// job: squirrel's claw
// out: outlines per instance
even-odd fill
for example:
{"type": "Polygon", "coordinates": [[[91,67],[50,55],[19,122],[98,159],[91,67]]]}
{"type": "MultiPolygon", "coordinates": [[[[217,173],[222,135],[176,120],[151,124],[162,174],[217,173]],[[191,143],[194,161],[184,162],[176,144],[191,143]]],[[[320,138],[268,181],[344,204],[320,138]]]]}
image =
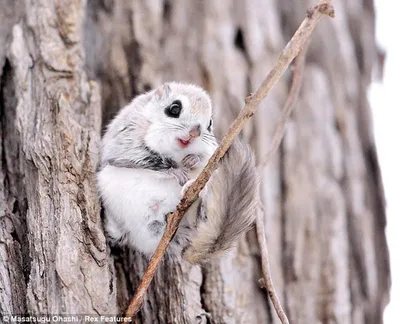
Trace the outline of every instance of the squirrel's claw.
{"type": "Polygon", "coordinates": [[[183,186],[187,183],[188,179],[187,171],[181,168],[177,169],[175,168],[171,168],[167,170],[167,174],[174,176],[177,180],[181,186],[183,186]]]}
{"type": "Polygon", "coordinates": [[[191,169],[193,168],[200,163],[201,160],[200,156],[193,154],[188,154],[184,159],[183,157],[182,163],[181,161],[182,166],[187,167],[185,168],[191,169]]]}

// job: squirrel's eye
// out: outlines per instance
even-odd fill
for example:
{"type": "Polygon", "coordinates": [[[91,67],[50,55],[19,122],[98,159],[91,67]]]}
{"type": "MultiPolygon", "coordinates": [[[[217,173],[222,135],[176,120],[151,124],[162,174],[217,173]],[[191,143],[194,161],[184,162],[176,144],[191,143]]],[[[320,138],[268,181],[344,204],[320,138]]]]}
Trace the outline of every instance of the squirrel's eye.
{"type": "Polygon", "coordinates": [[[177,118],[178,118],[180,114],[182,109],[182,105],[181,101],[177,100],[176,100],[169,106],[165,109],[165,114],[170,117],[177,118]]]}
{"type": "Polygon", "coordinates": [[[170,107],[170,112],[175,115],[179,115],[180,111],[181,111],[181,107],[177,104],[172,104],[170,107]]]}
{"type": "Polygon", "coordinates": [[[211,131],[211,127],[213,123],[211,118],[208,126],[207,129],[209,131],[211,131]]]}

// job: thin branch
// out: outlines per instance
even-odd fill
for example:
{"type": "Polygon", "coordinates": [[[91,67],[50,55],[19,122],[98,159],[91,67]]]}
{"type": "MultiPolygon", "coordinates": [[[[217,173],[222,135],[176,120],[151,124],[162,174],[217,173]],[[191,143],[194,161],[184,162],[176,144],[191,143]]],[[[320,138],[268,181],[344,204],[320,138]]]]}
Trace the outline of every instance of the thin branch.
{"type": "Polygon", "coordinates": [[[262,287],[267,289],[270,298],[277,314],[279,318],[283,324],[289,324],[289,321],[280,303],[278,296],[274,287],[270,272],[269,257],[267,245],[265,238],[265,234],[263,216],[263,206],[260,204],[257,210],[256,222],[257,236],[260,248],[262,267],[263,277],[260,283],[262,287]]]}
{"type": "MultiPolygon", "coordinates": [[[[260,173],[281,144],[288,119],[297,101],[300,91],[305,63],[305,56],[309,42],[308,41],[304,48],[297,57],[296,57],[292,74],[292,84],[280,118],[268,151],[264,157],[257,166],[260,173]]],[[[289,324],[288,319],[282,307],[273,284],[269,262],[269,255],[265,236],[264,219],[263,221],[264,209],[260,196],[259,205],[257,210],[256,221],[257,237],[260,249],[263,278],[262,278],[260,283],[262,287],[267,289],[269,295],[276,312],[279,318],[283,324],[289,324]]]]}
{"type": "Polygon", "coordinates": [[[260,172],[268,163],[270,159],[275,153],[282,141],[288,120],[293,109],[298,99],[300,91],[304,69],[305,63],[305,55],[307,51],[309,41],[308,40],[303,49],[296,58],[295,61],[292,72],[292,81],[290,90],[277,126],[270,144],[269,150],[263,158],[259,163],[258,168],[260,172]]]}
{"type": "Polygon", "coordinates": [[[158,265],[159,264],[185,213],[192,203],[197,199],[200,192],[205,186],[217,164],[229,148],[234,139],[243,128],[245,124],[254,114],[259,104],[279,80],[291,62],[299,53],[307,40],[311,35],[317,24],[323,15],[333,16],[333,8],[330,4],[330,0],[319,0],[318,5],[307,11],[307,16],[279,57],[275,65],[257,91],[245,99],[245,106],[231,125],[229,130],[222,140],[219,146],[211,157],[208,163],[196,180],[189,188],[173,213],[168,214],[168,220],[166,229],[156,250],[150,260],[147,268],[133,298],[130,303],[125,313],[126,316],[131,317],[137,313],[142,305],[145,293],[153,278],[158,265]]]}

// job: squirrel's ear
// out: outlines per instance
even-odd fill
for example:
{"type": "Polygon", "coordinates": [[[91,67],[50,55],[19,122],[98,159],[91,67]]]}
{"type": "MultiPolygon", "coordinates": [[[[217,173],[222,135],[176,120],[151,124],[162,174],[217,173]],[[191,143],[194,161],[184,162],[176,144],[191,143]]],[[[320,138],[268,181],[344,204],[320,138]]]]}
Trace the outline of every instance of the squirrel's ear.
{"type": "Polygon", "coordinates": [[[168,84],[164,84],[156,89],[155,94],[157,100],[163,100],[168,98],[170,94],[171,90],[169,85],[168,84]]]}

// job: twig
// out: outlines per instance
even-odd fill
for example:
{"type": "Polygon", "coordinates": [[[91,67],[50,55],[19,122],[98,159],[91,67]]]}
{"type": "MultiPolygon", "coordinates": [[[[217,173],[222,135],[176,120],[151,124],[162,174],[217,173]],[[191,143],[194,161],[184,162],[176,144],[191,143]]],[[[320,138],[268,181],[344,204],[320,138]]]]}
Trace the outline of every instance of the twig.
{"type": "Polygon", "coordinates": [[[263,278],[259,280],[262,288],[266,288],[276,312],[279,318],[283,324],[289,324],[288,319],[281,305],[277,294],[274,287],[270,273],[269,257],[266,240],[265,239],[265,234],[263,218],[263,206],[260,204],[257,210],[256,224],[257,234],[257,238],[259,243],[260,249],[262,266],[263,278]]]}
{"type": "Polygon", "coordinates": [[[271,157],[276,151],[280,145],[282,141],[287,122],[294,107],[297,101],[299,95],[302,82],[302,79],[305,62],[305,53],[306,53],[309,41],[308,40],[303,49],[296,58],[293,68],[292,75],[292,82],[288,96],[286,101],[276,129],[267,152],[263,158],[259,163],[258,168],[260,172],[268,163],[271,157]]]}
{"type": "MultiPolygon", "coordinates": [[[[264,158],[260,162],[258,166],[259,173],[266,166],[272,156],[280,145],[284,134],[285,128],[291,112],[296,104],[299,94],[302,82],[302,77],[305,64],[305,56],[309,42],[308,41],[304,48],[296,58],[292,74],[292,84],[280,118],[268,151],[264,158]]],[[[290,324],[281,304],[273,284],[269,263],[269,255],[265,235],[264,221],[263,220],[264,210],[260,196],[259,205],[257,211],[256,221],[257,237],[260,248],[263,278],[259,281],[262,288],[266,288],[276,312],[279,318],[283,324],[290,324]]]]}
{"type": "Polygon", "coordinates": [[[147,268],[133,298],[130,303],[125,313],[126,316],[131,317],[135,315],[139,310],[143,302],[144,295],[152,280],[158,265],[161,261],[170,241],[173,237],[186,211],[196,199],[210,177],[217,164],[231,145],[234,139],[242,129],[247,121],[253,116],[259,104],[266,96],[272,88],[279,80],[291,62],[298,54],[307,40],[311,35],[315,27],[324,14],[333,16],[333,8],[330,4],[330,0],[319,0],[318,5],[307,11],[307,16],[279,57],[275,65],[256,92],[245,99],[245,106],[231,125],[229,130],[222,140],[219,146],[209,160],[209,162],[193,184],[189,188],[173,213],[168,214],[168,220],[166,229],[156,250],[150,260],[147,268]]]}

